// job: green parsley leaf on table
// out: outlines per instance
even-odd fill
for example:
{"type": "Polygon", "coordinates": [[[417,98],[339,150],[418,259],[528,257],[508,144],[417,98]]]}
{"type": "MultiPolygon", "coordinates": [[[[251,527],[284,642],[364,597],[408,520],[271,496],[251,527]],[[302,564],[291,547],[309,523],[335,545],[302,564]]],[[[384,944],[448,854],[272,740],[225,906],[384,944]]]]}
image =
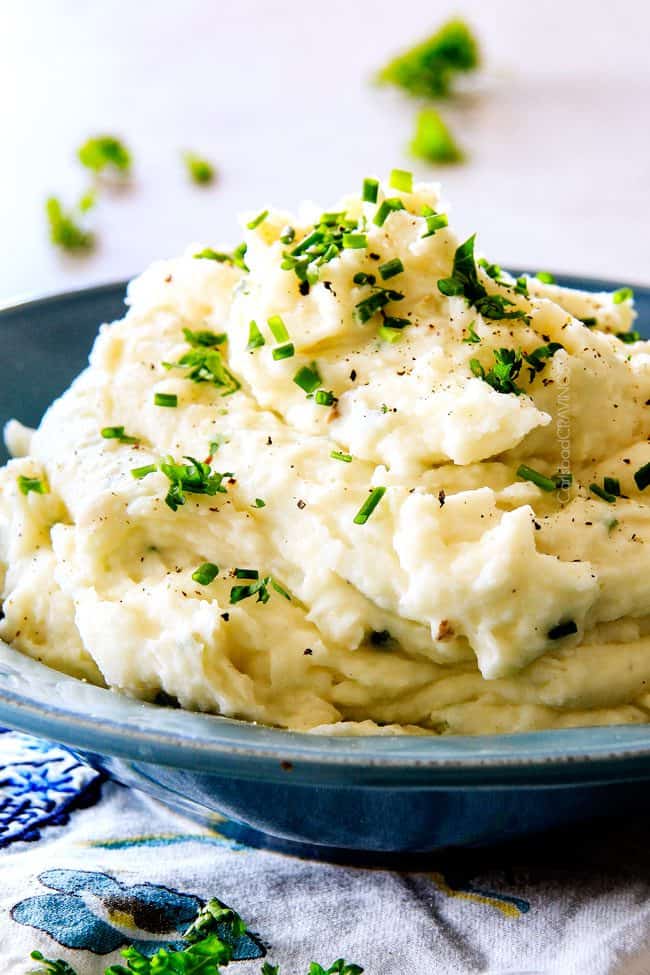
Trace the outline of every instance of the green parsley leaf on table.
{"type": "Polygon", "coordinates": [[[458,75],[476,69],[480,62],[480,53],[477,41],[469,26],[461,19],[452,19],[443,24],[435,33],[393,59],[378,73],[377,81],[398,86],[412,95],[436,98],[449,96],[458,75]]]}
{"type": "Polygon", "coordinates": [[[189,178],[197,185],[208,185],[214,182],[216,174],[214,165],[208,160],[191,151],[187,151],[183,153],[183,158],[189,178]]]}
{"type": "Polygon", "coordinates": [[[432,163],[441,164],[452,164],[464,161],[465,154],[456,141],[450,130],[438,112],[432,108],[424,108],[417,114],[414,133],[409,148],[413,156],[432,163]]]}
{"type": "Polygon", "coordinates": [[[95,244],[94,234],[83,227],[78,221],[82,211],[66,210],[59,198],[53,196],[46,199],[46,217],[48,222],[50,239],[53,244],[65,251],[73,253],[87,253],[92,250],[95,244]]]}
{"type": "Polygon", "coordinates": [[[125,177],[130,173],[132,160],[130,151],[119,138],[109,135],[102,135],[90,138],[78,148],[77,155],[79,160],[83,166],[97,174],[103,173],[108,170],[125,177]]]}

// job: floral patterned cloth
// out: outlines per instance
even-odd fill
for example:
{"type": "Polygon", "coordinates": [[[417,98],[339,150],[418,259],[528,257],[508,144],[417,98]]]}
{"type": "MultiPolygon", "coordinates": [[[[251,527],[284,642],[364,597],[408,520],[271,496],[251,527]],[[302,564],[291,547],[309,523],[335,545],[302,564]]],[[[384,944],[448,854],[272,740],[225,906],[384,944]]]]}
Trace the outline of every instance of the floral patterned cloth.
{"type": "Polygon", "coordinates": [[[259,974],[262,957],[281,966],[282,975],[303,975],[312,959],[328,964],[341,955],[364,966],[368,975],[535,975],[650,975],[650,855],[645,818],[570,832],[500,850],[461,852],[422,860],[415,872],[337,866],[254,849],[240,843],[234,826],[225,819],[208,831],[145,797],[104,780],[65,749],[15,732],[0,732],[0,969],[3,975],[24,975],[33,968],[28,955],[36,947],[48,957],[65,958],[80,975],[101,975],[128,943],[151,955],[162,945],[176,945],[198,908],[213,895],[243,914],[250,928],[236,943],[232,975],[259,974]]]}

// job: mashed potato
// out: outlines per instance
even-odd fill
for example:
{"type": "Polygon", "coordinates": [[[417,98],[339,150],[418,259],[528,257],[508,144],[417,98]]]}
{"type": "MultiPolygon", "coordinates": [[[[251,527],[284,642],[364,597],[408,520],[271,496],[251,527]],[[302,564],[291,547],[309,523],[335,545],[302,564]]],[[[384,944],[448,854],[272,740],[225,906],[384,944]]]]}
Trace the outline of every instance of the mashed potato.
{"type": "Polygon", "coordinates": [[[631,293],[585,294],[526,277],[516,280],[473,254],[474,238],[461,243],[450,230],[435,185],[412,185],[408,174],[393,174],[393,186],[369,182],[330,214],[308,207],[298,218],[275,211],[246,217],[245,246],[221,253],[197,244],[183,257],[156,263],[129,286],[126,318],[101,328],[87,368],[48,412],[33,435],[12,423],[7,437],[18,456],[0,472],[0,636],[13,647],[62,671],[153,701],[162,693],[187,707],[294,729],[347,733],[388,732],[480,733],[648,720],[650,668],[649,490],[650,344],[635,339],[631,293]]]}

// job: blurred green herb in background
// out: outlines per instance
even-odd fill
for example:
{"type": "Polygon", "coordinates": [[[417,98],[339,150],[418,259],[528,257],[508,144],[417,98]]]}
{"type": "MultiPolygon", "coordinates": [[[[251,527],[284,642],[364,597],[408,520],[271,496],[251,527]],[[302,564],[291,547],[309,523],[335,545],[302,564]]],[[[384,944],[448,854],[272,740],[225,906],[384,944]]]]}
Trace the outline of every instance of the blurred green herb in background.
{"type": "Polygon", "coordinates": [[[96,174],[100,174],[108,171],[121,176],[126,176],[130,174],[132,161],[130,151],[119,138],[109,135],[102,135],[89,138],[86,142],[81,145],[77,151],[78,158],[82,165],[96,174]]]}
{"type": "MultiPolygon", "coordinates": [[[[453,96],[455,84],[460,75],[476,70],[481,62],[479,45],[469,26],[461,19],[452,19],[441,26],[434,34],[391,60],[377,75],[378,82],[395,85],[412,96],[430,100],[449,99],[453,96]]],[[[462,162],[465,156],[444,120],[434,108],[428,107],[421,110],[416,118],[414,134],[409,149],[413,155],[428,162],[448,164],[462,162]]]]}
{"type": "Polygon", "coordinates": [[[183,157],[189,177],[195,183],[201,185],[208,185],[215,181],[215,169],[212,163],[208,160],[190,151],[183,152],[183,157]]]}
{"type": "Polygon", "coordinates": [[[90,209],[84,196],[76,210],[65,210],[59,198],[51,196],[46,200],[46,215],[49,227],[50,240],[56,246],[66,251],[75,253],[88,252],[93,249],[95,242],[94,234],[80,225],[78,221],[80,215],[90,209]]]}

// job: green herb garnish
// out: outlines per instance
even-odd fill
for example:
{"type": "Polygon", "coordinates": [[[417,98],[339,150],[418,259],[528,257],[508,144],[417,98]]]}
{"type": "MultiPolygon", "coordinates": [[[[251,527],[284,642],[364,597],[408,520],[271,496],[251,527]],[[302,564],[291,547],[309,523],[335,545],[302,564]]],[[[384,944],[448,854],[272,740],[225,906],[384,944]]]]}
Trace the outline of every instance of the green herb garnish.
{"type": "Polygon", "coordinates": [[[276,347],[272,350],[272,358],[277,361],[293,357],[295,353],[295,348],[292,342],[276,347]]]}
{"type": "MultiPolygon", "coordinates": [[[[185,378],[197,383],[209,383],[222,390],[221,395],[225,396],[230,395],[241,388],[241,384],[225,365],[219,350],[215,348],[195,348],[180,357],[179,361],[172,363],[162,363],[166,369],[183,368],[188,370],[185,378]]],[[[156,405],[178,405],[175,403],[159,403],[156,405]]]]}
{"type": "Polygon", "coordinates": [[[219,263],[228,263],[241,269],[247,272],[249,269],[245,262],[245,256],[247,249],[246,243],[242,242],[230,253],[217,251],[212,248],[206,247],[192,256],[196,259],[203,259],[212,260],[219,263]]]}
{"type": "Polygon", "coordinates": [[[43,495],[49,493],[49,490],[46,479],[32,478],[22,475],[18,475],[17,480],[18,487],[22,494],[26,496],[31,492],[43,495]]]}
{"type": "Polygon", "coordinates": [[[520,310],[507,311],[506,307],[514,305],[512,301],[500,295],[489,294],[479,280],[474,255],[475,233],[456,249],[451,276],[438,281],[438,289],[445,296],[462,295],[485,318],[498,320],[511,319],[526,319],[526,313],[520,310]]]}
{"type": "Polygon", "coordinates": [[[367,521],[376,508],[386,492],[386,487],[375,487],[370,492],[368,497],[364,502],[355,516],[353,520],[353,524],[364,525],[367,521]]]}
{"type": "Polygon", "coordinates": [[[310,394],[314,393],[318,388],[322,382],[316,363],[312,362],[310,366],[304,366],[299,369],[294,376],[293,380],[305,393],[310,394]]]}
{"type": "Polygon", "coordinates": [[[72,211],[65,211],[60,200],[55,197],[50,197],[46,202],[46,214],[49,226],[50,240],[56,246],[70,252],[88,252],[94,247],[95,237],[91,232],[86,230],[77,223],[76,216],[72,211]]]}
{"type": "Polygon", "coordinates": [[[390,61],[378,74],[378,81],[396,85],[406,90],[409,94],[436,98],[448,95],[458,74],[474,70],[479,65],[480,57],[477,41],[467,24],[459,19],[452,19],[441,26],[434,34],[390,61]]]}
{"type": "Polygon", "coordinates": [[[137,468],[131,469],[131,473],[133,477],[137,480],[142,479],[148,475],[155,472],[158,469],[156,464],[151,464],[143,466],[137,468]]]}
{"type": "Polygon", "coordinates": [[[576,622],[572,620],[568,620],[553,627],[548,631],[547,636],[549,640],[556,640],[578,633],[578,628],[576,622]]]}
{"type": "Polygon", "coordinates": [[[535,276],[541,282],[545,284],[555,284],[555,278],[550,272],[544,271],[538,271],[535,276]]]}
{"type": "Polygon", "coordinates": [[[390,214],[404,209],[404,205],[399,198],[387,198],[382,201],[376,212],[373,222],[378,226],[383,226],[383,225],[390,214]]]}
{"type": "Polygon", "coordinates": [[[177,394],[157,393],[154,394],[154,405],[161,407],[172,408],[176,408],[178,405],[178,399],[177,394]]]}
{"type": "Polygon", "coordinates": [[[362,195],[362,201],[372,203],[376,203],[378,194],[379,184],[379,180],[372,178],[367,178],[363,180],[362,195]]]}
{"type": "Polygon", "coordinates": [[[613,293],[612,298],[614,304],[620,304],[634,299],[634,292],[632,288],[628,287],[623,287],[613,293]]]}
{"type": "Polygon", "coordinates": [[[608,503],[615,503],[617,496],[617,494],[607,490],[604,486],[602,487],[595,483],[589,485],[589,490],[600,499],[608,503]]]}
{"type": "Polygon", "coordinates": [[[413,189],[413,174],[409,171],[398,169],[393,169],[390,174],[389,181],[390,187],[403,192],[411,193],[413,189]]]}
{"type": "Polygon", "coordinates": [[[626,344],[632,344],[641,340],[643,338],[637,330],[631,330],[627,332],[619,332],[615,333],[616,337],[622,342],[626,344]]]}
{"type": "Polygon", "coordinates": [[[36,950],[31,952],[30,957],[32,960],[40,962],[43,967],[43,971],[49,975],[77,975],[76,971],[64,960],[58,958],[57,960],[45,958],[40,951],[36,950]]]}
{"type": "Polygon", "coordinates": [[[214,181],[215,175],[215,169],[212,163],[208,160],[191,151],[187,151],[183,153],[183,159],[185,163],[188,175],[193,182],[199,185],[209,185],[214,181]]]}
{"type": "Polygon", "coordinates": [[[469,365],[474,376],[483,380],[499,393],[520,395],[525,391],[516,384],[523,362],[521,352],[507,348],[493,349],[495,362],[493,367],[486,371],[477,358],[471,359],[469,365]]]}
{"type": "Polygon", "coordinates": [[[650,484],[650,461],[636,471],[634,475],[634,480],[639,491],[645,490],[650,484]]]}
{"type": "Polygon", "coordinates": [[[412,155],[428,162],[439,164],[452,164],[461,162],[465,159],[465,154],[454,138],[450,130],[438,112],[432,108],[425,108],[420,110],[416,118],[415,129],[409,148],[412,155]]]}
{"type": "Polygon", "coordinates": [[[532,382],[536,374],[543,370],[548,360],[554,356],[556,352],[565,348],[559,343],[555,342],[551,342],[546,345],[541,346],[531,352],[524,355],[524,358],[529,367],[529,374],[530,382],[532,382]]]}
{"type": "Polygon", "coordinates": [[[522,464],[517,468],[517,476],[524,480],[532,482],[541,489],[549,493],[558,490],[567,489],[571,486],[572,480],[572,475],[568,473],[564,474],[559,473],[550,477],[544,475],[534,469],[522,464]]]}
{"type": "Polygon", "coordinates": [[[387,280],[403,272],[404,270],[404,266],[400,258],[396,257],[378,266],[378,270],[380,275],[383,280],[387,280]]]}
{"type": "Polygon", "coordinates": [[[603,480],[604,491],[617,497],[621,496],[620,480],[617,478],[609,476],[605,476],[603,480]]]}
{"type": "Polygon", "coordinates": [[[360,324],[364,324],[368,321],[380,310],[393,301],[399,301],[405,298],[403,294],[394,290],[378,287],[371,294],[356,304],[354,313],[356,319],[360,324]]]}
{"type": "Polygon", "coordinates": [[[193,331],[188,328],[184,327],[183,334],[187,343],[194,347],[200,347],[211,348],[222,344],[227,341],[227,335],[224,333],[215,333],[209,330],[201,330],[193,331]]]}
{"type": "Polygon", "coordinates": [[[350,463],[353,459],[352,455],[336,450],[332,450],[330,454],[330,458],[346,463],[350,463]]]}
{"type": "Polygon", "coordinates": [[[100,433],[102,438],[107,439],[115,439],[124,444],[135,444],[139,443],[139,438],[137,437],[126,435],[124,426],[109,426],[101,429],[100,433]]]}
{"type": "Polygon", "coordinates": [[[589,328],[594,328],[597,324],[597,318],[593,316],[588,317],[580,318],[578,320],[584,325],[589,328]]]}
{"type": "Polygon", "coordinates": [[[254,503],[253,501],[253,506],[258,509],[262,508],[266,506],[266,502],[263,499],[259,498],[255,498],[254,503]]]}
{"type": "Polygon", "coordinates": [[[247,224],[248,229],[252,230],[256,228],[264,221],[265,221],[269,214],[269,209],[262,211],[249,222],[247,224]]]}
{"type": "Polygon", "coordinates": [[[485,272],[489,277],[498,282],[501,282],[503,271],[499,265],[490,262],[485,258],[479,258],[478,264],[485,272]]]}
{"type": "Polygon", "coordinates": [[[197,460],[190,456],[183,457],[189,464],[177,463],[172,456],[167,456],[159,463],[158,468],[169,479],[170,485],[164,502],[174,511],[185,503],[185,494],[200,494],[213,496],[219,493],[226,493],[226,488],[222,483],[223,479],[233,477],[230,472],[220,473],[212,470],[209,464],[197,460]]]}
{"type": "Polygon", "coordinates": [[[333,405],[338,401],[332,391],[320,390],[316,391],[314,396],[314,400],[317,405],[319,405],[328,407],[333,405]]]}
{"type": "Polygon", "coordinates": [[[247,346],[247,350],[251,351],[265,345],[265,340],[255,321],[251,320],[249,327],[249,333],[247,346]]]}
{"type": "Polygon", "coordinates": [[[366,233],[353,233],[351,232],[342,234],[342,245],[344,249],[362,249],[367,248],[368,244],[366,233]]]}
{"type": "Polygon", "coordinates": [[[291,602],[291,595],[270,574],[260,579],[258,570],[245,570],[235,569],[236,578],[253,580],[248,584],[232,586],[230,596],[230,603],[235,604],[245,599],[257,595],[257,601],[265,604],[270,600],[270,587],[291,602]]]}
{"type": "Polygon", "coordinates": [[[219,567],[213,563],[207,562],[199,566],[192,574],[192,579],[199,584],[206,586],[213,582],[219,573],[219,567]]]}
{"type": "Polygon", "coordinates": [[[131,167],[131,155],[128,149],[122,141],[114,136],[105,135],[89,138],[77,151],[78,158],[82,165],[98,174],[107,169],[111,169],[123,175],[127,175],[131,167]]]}
{"type": "Polygon", "coordinates": [[[478,344],[481,340],[480,336],[476,333],[475,326],[475,321],[472,321],[469,325],[467,329],[468,333],[467,337],[462,340],[464,343],[471,344],[478,344]]]}
{"type": "Polygon", "coordinates": [[[268,325],[273,335],[277,342],[286,342],[290,340],[290,337],[285,325],[281,317],[275,314],[268,319],[268,325]]]}
{"type": "Polygon", "coordinates": [[[422,235],[423,239],[432,236],[439,230],[448,226],[448,218],[446,214],[441,214],[436,212],[427,205],[423,205],[422,215],[425,219],[427,224],[427,232],[422,235]]]}

